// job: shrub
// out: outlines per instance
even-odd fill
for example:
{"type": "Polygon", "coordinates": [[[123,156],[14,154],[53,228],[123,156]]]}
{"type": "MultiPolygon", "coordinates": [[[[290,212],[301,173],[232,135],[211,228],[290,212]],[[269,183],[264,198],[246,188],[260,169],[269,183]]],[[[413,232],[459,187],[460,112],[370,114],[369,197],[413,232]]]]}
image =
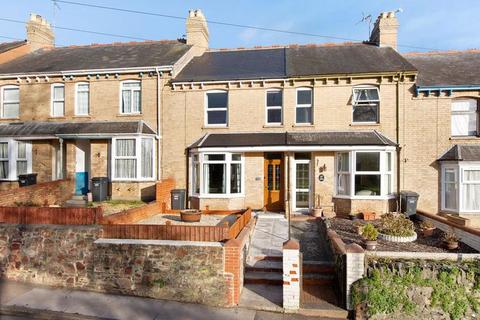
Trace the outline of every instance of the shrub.
{"type": "Polygon", "coordinates": [[[431,221],[425,220],[420,223],[420,227],[423,229],[430,229],[435,228],[434,224],[431,221]]]}
{"type": "Polygon", "coordinates": [[[371,223],[367,224],[362,228],[362,235],[365,239],[370,241],[374,241],[377,239],[378,235],[378,231],[371,223]]]}
{"type": "Polygon", "coordinates": [[[394,236],[402,236],[404,237],[413,236],[415,232],[414,229],[414,225],[412,221],[411,221],[403,215],[397,215],[389,213],[383,216],[380,223],[380,231],[384,234],[394,236]]]}
{"type": "Polygon", "coordinates": [[[458,236],[452,231],[450,231],[443,236],[443,240],[446,242],[458,242],[460,240],[458,236]]]}

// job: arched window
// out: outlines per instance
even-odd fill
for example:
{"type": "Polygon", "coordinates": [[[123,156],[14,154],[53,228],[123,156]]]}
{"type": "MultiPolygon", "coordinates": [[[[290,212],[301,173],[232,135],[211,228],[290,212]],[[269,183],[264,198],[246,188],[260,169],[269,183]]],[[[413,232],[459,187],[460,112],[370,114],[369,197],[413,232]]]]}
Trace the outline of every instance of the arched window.
{"type": "Polygon", "coordinates": [[[2,87],[1,92],[1,118],[19,118],[19,87],[15,85],[8,85],[2,87]]]}
{"type": "Polygon", "coordinates": [[[469,98],[460,98],[452,101],[451,112],[451,136],[476,136],[478,133],[478,113],[477,100],[469,98]]]}
{"type": "Polygon", "coordinates": [[[380,101],[379,92],[378,88],[374,86],[362,85],[353,88],[352,100],[353,110],[352,122],[357,123],[379,123],[379,107],[380,101]]]}

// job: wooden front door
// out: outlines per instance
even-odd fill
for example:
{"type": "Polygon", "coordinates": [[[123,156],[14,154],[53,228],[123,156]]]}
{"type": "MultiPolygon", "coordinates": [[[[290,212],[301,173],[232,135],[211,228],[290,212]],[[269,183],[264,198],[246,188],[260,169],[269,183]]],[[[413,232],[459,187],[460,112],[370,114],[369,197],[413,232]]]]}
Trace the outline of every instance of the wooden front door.
{"type": "Polygon", "coordinates": [[[265,208],[269,211],[274,211],[278,212],[284,210],[284,167],[282,158],[278,159],[267,159],[267,157],[264,161],[264,202],[265,208]]]}

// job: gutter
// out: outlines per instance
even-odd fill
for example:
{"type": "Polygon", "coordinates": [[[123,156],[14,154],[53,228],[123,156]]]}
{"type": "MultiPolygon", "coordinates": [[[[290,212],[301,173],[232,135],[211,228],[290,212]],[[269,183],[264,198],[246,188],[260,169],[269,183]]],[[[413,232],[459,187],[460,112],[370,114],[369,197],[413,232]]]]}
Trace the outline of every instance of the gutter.
{"type": "Polygon", "coordinates": [[[480,85],[468,85],[448,86],[418,86],[417,84],[415,88],[417,97],[421,91],[427,94],[427,96],[432,92],[440,92],[444,91],[447,93],[447,97],[451,95],[452,91],[465,91],[476,90],[480,90],[480,85]]]}

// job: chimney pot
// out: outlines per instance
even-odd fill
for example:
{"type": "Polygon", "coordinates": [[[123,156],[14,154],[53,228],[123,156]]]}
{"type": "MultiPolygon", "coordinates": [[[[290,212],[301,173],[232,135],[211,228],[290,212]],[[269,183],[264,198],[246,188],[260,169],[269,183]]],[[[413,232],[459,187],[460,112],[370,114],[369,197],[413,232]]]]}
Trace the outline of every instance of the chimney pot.
{"type": "Polygon", "coordinates": [[[186,42],[188,45],[192,45],[193,53],[196,56],[202,55],[208,48],[209,44],[209,34],[207,22],[205,17],[200,9],[193,10],[189,10],[188,17],[186,23],[186,42]]]}
{"type": "Polygon", "coordinates": [[[391,47],[397,51],[398,28],[399,24],[394,11],[388,12],[382,12],[378,17],[375,23],[372,31],[370,37],[370,42],[375,44],[380,47],[387,46],[391,47]]]}
{"type": "Polygon", "coordinates": [[[30,46],[32,52],[42,48],[50,48],[54,47],[54,34],[49,22],[38,14],[32,13],[28,22],[26,26],[27,32],[27,42],[30,46]]]}

